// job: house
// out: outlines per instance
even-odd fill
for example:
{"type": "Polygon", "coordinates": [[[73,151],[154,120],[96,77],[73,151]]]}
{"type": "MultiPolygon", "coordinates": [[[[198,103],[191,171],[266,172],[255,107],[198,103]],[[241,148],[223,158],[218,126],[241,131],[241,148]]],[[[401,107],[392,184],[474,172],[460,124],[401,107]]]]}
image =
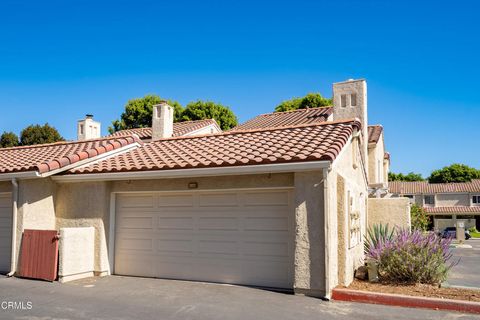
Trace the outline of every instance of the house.
{"type": "Polygon", "coordinates": [[[0,238],[0,269],[14,274],[19,268],[22,229],[57,229],[68,227],[95,227],[95,274],[100,276],[112,274],[205,281],[290,289],[295,293],[328,298],[336,285],[347,285],[353,280],[354,270],[363,264],[363,238],[367,223],[367,206],[370,189],[385,185],[386,173],[371,179],[369,156],[375,156],[374,165],[386,163],[382,134],[371,142],[367,119],[367,89],[365,80],[350,80],[333,84],[333,107],[261,115],[227,132],[222,132],[213,121],[173,124],[173,108],[164,103],[154,107],[152,128],[128,130],[103,138],[98,138],[99,126],[90,116],[78,123],[79,141],[27,147],[0,149],[0,238]],[[379,151],[370,152],[380,142],[379,151]]]}
{"type": "Polygon", "coordinates": [[[397,181],[390,182],[389,188],[393,196],[400,196],[409,198],[411,203],[424,208],[427,214],[433,218],[433,226],[435,230],[440,231],[446,228],[455,226],[457,221],[463,221],[466,228],[476,227],[480,229],[480,179],[475,179],[470,182],[456,183],[430,183],[427,181],[417,181],[413,182],[397,181]]]}

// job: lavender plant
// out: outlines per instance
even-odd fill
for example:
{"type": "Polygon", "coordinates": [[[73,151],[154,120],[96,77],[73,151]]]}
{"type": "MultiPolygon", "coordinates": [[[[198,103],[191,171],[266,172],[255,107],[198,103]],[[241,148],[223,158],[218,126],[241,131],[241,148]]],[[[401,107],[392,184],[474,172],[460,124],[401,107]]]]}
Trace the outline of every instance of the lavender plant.
{"type": "Polygon", "coordinates": [[[375,260],[378,264],[379,274],[381,281],[401,283],[416,283],[437,284],[443,282],[446,278],[450,269],[459,262],[452,259],[452,253],[449,247],[452,239],[443,239],[432,232],[425,234],[419,230],[412,231],[405,229],[397,229],[394,235],[390,239],[386,238],[379,240],[375,246],[370,246],[367,252],[367,258],[375,260]]]}

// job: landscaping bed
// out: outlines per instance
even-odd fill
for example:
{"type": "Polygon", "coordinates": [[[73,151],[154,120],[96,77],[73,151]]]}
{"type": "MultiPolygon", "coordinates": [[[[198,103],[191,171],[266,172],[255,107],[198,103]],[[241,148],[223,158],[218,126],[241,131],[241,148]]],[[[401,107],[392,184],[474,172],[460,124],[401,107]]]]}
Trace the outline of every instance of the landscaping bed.
{"type": "Polygon", "coordinates": [[[368,281],[355,280],[347,289],[355,290],[382,293],[397,294],[413,296],[459,300],[475,302],[480,302],[480,290],[472,290],[456,288],[440,288],[437,286],[425,284],[413,284],[409,285],[401,284],[373,283],[367,282],[368,281]]]}

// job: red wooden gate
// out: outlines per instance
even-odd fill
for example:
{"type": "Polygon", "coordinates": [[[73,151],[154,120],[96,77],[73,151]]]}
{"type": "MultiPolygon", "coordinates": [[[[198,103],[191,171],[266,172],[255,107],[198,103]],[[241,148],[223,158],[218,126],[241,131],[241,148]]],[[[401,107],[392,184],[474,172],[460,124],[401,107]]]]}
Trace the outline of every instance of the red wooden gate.
{"type": "Polygon", "coordinates": [[[23,277],[53,281],[57,278],[58,248],[58,232],[54,230],[24,230],[21,247],[20,264],[20,276],[23,277]]]}

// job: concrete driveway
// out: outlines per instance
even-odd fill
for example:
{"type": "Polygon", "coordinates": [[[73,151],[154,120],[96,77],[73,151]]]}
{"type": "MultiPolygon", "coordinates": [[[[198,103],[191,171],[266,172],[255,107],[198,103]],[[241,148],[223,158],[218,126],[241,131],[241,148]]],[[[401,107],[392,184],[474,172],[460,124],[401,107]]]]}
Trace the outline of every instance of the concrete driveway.
{"type": "Polygon", "coordinates": [[[469,239],[465,243],[472,246],[472,248],[457,248],[453,249],[454,259],[460,259],[460,263],[452,269],[450,274],[447,280],[447,284],[451,286],[467,287],[471,287],[480,289],[480,239],[469,239]]]}
{"type": "Polygon", "coordinates": [[[67,284],[52,283],[12,278],[0,278],[0,319],[30,319],[34,320],[67,319],[91,319],[95,320],[106,319],[116,320],[129,319],[203,319],[207,320],[250,319],[353,319],[360,320],[409,319],[474,319],[474,316],[419,309],[411,309],[362,304],[334,302],[326,302],[318,299],[273,292],[246,287],[190,282],[111,276],[113,277],[87,279],[67,284]],[[24,310],[3,309],[10,302],[17,302],[17,307],[21,307],[22,302],[24,310]]]}

